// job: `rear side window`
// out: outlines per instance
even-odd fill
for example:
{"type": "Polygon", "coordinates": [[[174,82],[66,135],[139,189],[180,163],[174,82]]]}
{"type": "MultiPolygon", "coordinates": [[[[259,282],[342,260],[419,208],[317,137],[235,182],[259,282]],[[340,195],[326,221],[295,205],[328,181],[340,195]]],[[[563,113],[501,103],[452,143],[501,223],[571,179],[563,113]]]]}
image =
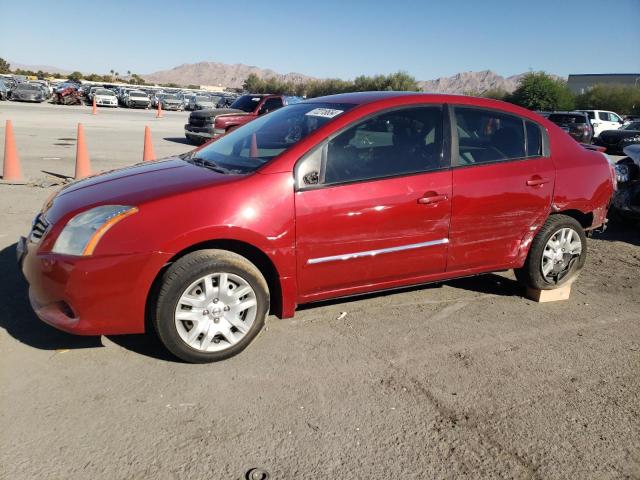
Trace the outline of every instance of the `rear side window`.
{"type": "Polygon", "coordinates": [[[527,153],[527,157],[531,157],[542,156],[542,134],[539,126],[532,122],[526,120],[526,128],[527,144],[526,149],[527,153]]]}
{"type": "Polygon", "coordinates": [[[458,140],[458,165],[469,165],[502,161],[526,157],[525,148],[524,122],[517,117],[490,110],[461,107],[455,107],[455,116],[458,140]]]}
{"type": "Polygon", "coordinates": [[[610,117],[608,112],[598,112],[599,119],[605,121],[610,121],[610,117]]]}

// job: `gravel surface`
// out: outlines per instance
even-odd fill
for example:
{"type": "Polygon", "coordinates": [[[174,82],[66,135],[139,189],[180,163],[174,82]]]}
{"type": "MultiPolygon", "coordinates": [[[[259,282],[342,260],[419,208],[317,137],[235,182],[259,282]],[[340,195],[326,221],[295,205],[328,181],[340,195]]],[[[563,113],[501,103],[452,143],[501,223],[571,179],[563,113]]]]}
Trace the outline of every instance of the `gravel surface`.
{"type": "MultiPolygon", "coordinates": [[[[321,478],[346,479],[439,478],[638,479],[640,470],[640,227],[614,225],[605,233],[589,240],[587,264],[568,301],[540,305],[524,298],[510,271],[301,308],[292,320],[267,319],[267,327],[247,350],[230,360],[210,365],[188,365],[175,361],[149,336],[73,337],[42,324],[29,309],[25,286],[15,262],[15,239],[28,231],[32,217],[53,189],[0,184],[0,479],[111,479],[241,479],[250,468],[260,467],[274,479],[321,478]]],[[[152,113],[119,110],[103,115],[93,118],[130,132],[115,143],[96,137],[89,142],[104,169],[134,162],[141,153],[143,124],[152,113]],[[127,153],[109,166],[110,150],[127,153]],[[134,124],[120,127],[119,113],[134,124]]],[[[18,144],[30,176],[36,177],[55,137],[63,136],[57,128],[73,129],[73,118],[68,124],[33,132],[38,145],[18,144]]],[[[156,149],[180,152],[185,145],[161,140],[156,149]]],[[[67,157],[57,165],[62,172],[74,170],[67,157]]],[[[0,105],[0,120],[8,115],[4,103],[0,105]]],[[[79,118],[86,110],[69,106],[79,118]]],[[[26,135],[13,120],[19,139],[26,135]]],[[[41,106],[43,110],[63,107],[41,106]]]]}

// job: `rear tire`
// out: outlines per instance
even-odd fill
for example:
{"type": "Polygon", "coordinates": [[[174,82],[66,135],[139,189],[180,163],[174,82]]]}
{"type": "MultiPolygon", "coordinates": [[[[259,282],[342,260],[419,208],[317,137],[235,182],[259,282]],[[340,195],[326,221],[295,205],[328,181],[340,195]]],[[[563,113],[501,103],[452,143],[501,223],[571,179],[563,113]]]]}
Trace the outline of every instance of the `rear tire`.
{"type": "Polygon", "coordinates": [[[246,348],[262,329],[270,304],[267,282],[256,266],[244,257],[229,251],[209,249],[197,251],[186,255],[177,261],[164,273],[153,319],[153,325],[162,344],[173,354],[184,361],[194,363],[205,363],[223,360],[239,353],[246,348]]]}
{"type": "Polygon", "coordinates": [[[563,286],[575,280],[584,266],[587,251],[586,238],[583,228],[579,222],[573,218],[562,214],[556,214],[550,216],[535,237],[531,245],[524,267],[514,270],[517,280],[527,287],[539,290],[552,290],[563,286]]]}

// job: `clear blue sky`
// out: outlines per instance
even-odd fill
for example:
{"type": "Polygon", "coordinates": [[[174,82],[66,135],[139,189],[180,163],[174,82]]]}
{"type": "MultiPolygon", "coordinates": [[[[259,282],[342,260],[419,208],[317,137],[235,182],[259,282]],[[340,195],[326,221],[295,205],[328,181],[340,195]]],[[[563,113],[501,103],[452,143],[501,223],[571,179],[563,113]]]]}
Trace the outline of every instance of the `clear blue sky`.
{"type": "Polygon", "coordinates": [[[294,71],[320,77],[352,78],[360,74],[388,73],[404,69],[421,81],[458,72],[490,69],[502,75],[510,75],[534,69],[559,74],[579,73],[640,72],[640,0],[465,0],[388,0],[366,1],[362,0],[176,1],[57,1],[3,0],[0,19],[0,57],[23,64],[49,65],[86,72],[105,73],[112,69],[121,72],[148,73],[186,63],[213,61],[254,65],[284,73],[294,71]]]}

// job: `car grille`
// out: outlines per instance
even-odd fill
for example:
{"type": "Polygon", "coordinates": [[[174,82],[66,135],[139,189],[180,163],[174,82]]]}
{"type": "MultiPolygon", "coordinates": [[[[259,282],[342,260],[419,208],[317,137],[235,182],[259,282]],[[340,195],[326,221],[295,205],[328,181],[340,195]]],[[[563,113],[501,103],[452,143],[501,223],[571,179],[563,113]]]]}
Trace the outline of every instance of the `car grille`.
{"type": "Polygon", "coordinates": [[[29,237],[30,241],[34,243],[39,243],[42,238],[47,231],[50,225],[49,223],[43,215],[44,214],[38,214],[35,218],[33,222],[31,231],[29,237]]]}
{"type": "Polygon", "coordinates": [[[202,127],[209,126],[213,124],[213,118],[211,117],[190,117],[189,120],[190,125],[194,126],[195,127],[202,127]]]}

